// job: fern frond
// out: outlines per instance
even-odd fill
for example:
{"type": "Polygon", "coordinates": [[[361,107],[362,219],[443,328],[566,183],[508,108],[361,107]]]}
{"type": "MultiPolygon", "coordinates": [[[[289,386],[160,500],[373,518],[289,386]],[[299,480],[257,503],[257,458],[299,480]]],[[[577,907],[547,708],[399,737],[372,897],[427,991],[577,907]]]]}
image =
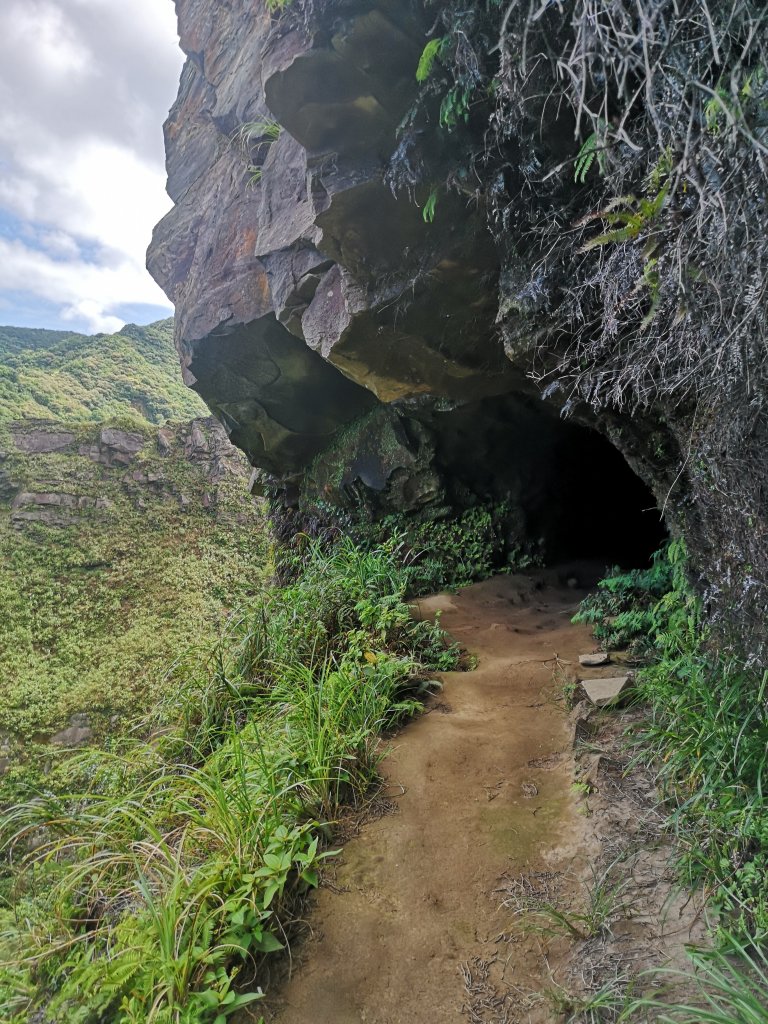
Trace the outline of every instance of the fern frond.
{"type": "Polygon", "coordinates": [[[416,69],[416,78],[417,82],[422,83],[426,81],[432,73],[435,63],[446,45],[449,37],[445,36],[428,41],[423,50],[416,69]]]}
{"type": "Polygon", "coordinates": [[[425,203],[422,212],[422,216],[425,223],[431,223],[434,221],[436,205],[438,198],[438,190],[437,186],[433,186],[425,203]]]}

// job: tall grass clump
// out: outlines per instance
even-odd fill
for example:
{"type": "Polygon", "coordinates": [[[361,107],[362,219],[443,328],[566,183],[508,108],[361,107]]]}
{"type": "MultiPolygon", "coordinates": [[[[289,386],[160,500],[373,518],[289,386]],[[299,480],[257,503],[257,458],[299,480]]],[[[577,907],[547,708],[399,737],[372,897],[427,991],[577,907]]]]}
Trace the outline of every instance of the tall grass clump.
{"type": "Polygon", "coordinates": [[[375,780],[381,753],[379,734],[416,710],[428,669],[453,667],[457,656],[435,623],[413,621],[405,600],[409,574],[386,547],[365,551],[342,539],[330,550],[308,543],[300,576],[289,588],[266,590],[228,630],[204,661],[174,666],[172,695],[136,724],[132,738],[68,761],[49,788],[12,807],[5,819],[6,872],[2,880],[0,999],[4,1020],[80,1024],[222,1024],[239,1008],[260,998],[263,958],[286,947],[306,893],[316,885],[339,808],[362,800],[375,780]]]}
{"type": "Polygon", "coordinates": [[[695,1007],[661,998],[635,1004],[635,1011],[663,1021],[768,1022],[768,987],[763,950],[768,939],[768,819],[764,795],[768,758],[768,674],[725,656],[706,622],[701,602],[690,584],[685,544],[676,540],[655,557],[651,570],[644,573],[614,573],[583,606],[578,618],[594,623],[602,638],[613,644],[619,627],[634,626],[623,638],[645,652],[646,662],[637,675],[638,694],[648,709],[639,737],[645,759],[650,748],[661,794],[668,808],[669,824],[679,838],[678,851],[683,881],[705,892],[714,925],[714,951],[693,951],[695,1007]],[[658,584],[666,578],[666,592],[660,597],[658,584]]]}
{"type": "Polygon", "coordinates": [[[660,1024],[765,1024],[768,1018],[768,961],[764,952],[733,937],[721,949],[705,950],[691,949],[691,963],[694,973],[668,970],[657,973],[657,980],[663,982],[662,989],[654,994],[628,1001],[619,1020],[652,1020],[660,1024]],[[690,995],[680,996],[680,987],[690,995]]]}

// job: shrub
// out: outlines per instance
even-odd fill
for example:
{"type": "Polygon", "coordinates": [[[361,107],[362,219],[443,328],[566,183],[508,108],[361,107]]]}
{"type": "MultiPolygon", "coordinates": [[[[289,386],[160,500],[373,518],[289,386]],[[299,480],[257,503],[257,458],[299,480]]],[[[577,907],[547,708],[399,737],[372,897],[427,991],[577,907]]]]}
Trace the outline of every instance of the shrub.
{"type": "Polygon", "coordinates": [[[606,647],[630,643],[645,654],[646,665],[638,674],[638,692],[650,711],[638,741],[654,754],[658,780],[670,811],[670,824],[681,838],[681,865],[687,882],[710,891],[723,931],[744,937],[744,941],[764,941],[768,936],[768,838],[763,791],[768,755],[768,673],[763,674],[721,655],[705,623],[700,601],[689,584],[685,546],[675,541],[655,556],[650,571],[617,574],[601,581],[599,592],[584,600],[576,620],[595,624],[595,633],[606,647]]]}

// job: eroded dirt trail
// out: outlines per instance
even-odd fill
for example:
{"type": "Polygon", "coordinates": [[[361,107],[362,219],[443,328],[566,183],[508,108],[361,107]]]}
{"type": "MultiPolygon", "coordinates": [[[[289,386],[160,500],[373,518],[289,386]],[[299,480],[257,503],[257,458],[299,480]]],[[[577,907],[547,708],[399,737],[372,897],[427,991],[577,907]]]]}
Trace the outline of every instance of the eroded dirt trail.
{"type": "Polygon", "coordinates": [[[493,894],[502,877],[544,870],[571,873],[583,869],[585,827],[571,788],[571,736],[564,707],[554,699],[554,655],[573,662],[594,644],[587,630],[569,623],[580,594],[519,576],[495,578],[453,595],[443,595],[420,602],[422,615],[443,609],[443,626],[479,660],[475,672],[443,674],[444,689],[427,713],[397,736],[383,767],[387,795],[396,801],[397,811],[367,825],[345,847],[336,878],[337,890],[321,888],[308,919],[313,934],[301,947],[291,978],[272,999],[271,1018],[283,1024],[457,1024],[462,1021],[550,1020],[546,1006],[493,1002],[516,989],[536,988],[541,959],[528,946],[498,940],[510,923],[510,911],[499,910],[500,897],[493,894]],[[474,1000],[475,1018],[467,1011],[474,1000]]]}

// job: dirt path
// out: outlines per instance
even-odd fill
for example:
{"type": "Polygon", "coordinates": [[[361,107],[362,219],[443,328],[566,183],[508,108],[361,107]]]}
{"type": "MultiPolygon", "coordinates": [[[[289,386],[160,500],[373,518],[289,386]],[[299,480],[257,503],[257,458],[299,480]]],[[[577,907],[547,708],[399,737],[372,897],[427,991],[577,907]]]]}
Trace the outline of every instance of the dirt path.
{"type": "Polygon", "coordinates": [[[570,734],[566,711],[554,698],[554,655],[572,662],[595,645],[586,629],[570,624],[580,593],[518,576],[493,578],[453,596],[443,595],[420,602],[423,615],[443,608],[442,625],[479,660],[475,672],[443,674],[444,688],[429,712],[399,734],[384,764],[386,794],[396,801],[397,811],[365,826],[345,847],[333,888],[321,888],[310,914],[311,937],[302,944],[291,978],[272,999],[268,1018],[286,1024],[440,1024],[553,1020],[554,1012],[541,1001],[530,1007],[522,991],[541,986],[541,950],[538,943],[507,941],[510,911],[499,910],[499,880],[532,872],[583,871],[586,831],[577,796],[571,791],[570,734]]]}

